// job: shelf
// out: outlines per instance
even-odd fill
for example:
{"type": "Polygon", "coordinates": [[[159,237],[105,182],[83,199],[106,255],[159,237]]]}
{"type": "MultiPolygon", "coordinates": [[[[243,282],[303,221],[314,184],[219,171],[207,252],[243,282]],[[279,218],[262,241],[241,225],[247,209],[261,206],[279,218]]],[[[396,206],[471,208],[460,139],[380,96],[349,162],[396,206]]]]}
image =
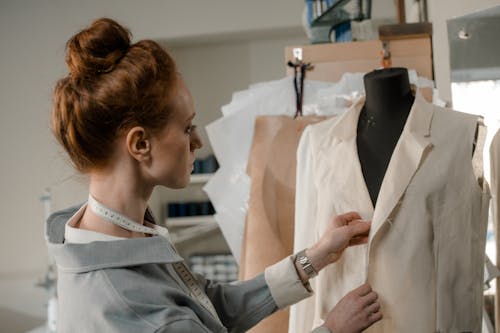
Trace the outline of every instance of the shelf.
{"type": "Polygon", "coordinates": [[[169,227],[183,227],[199,225],[203,224],[216,223],[215,219],[213,215],[203,215],[199,216],[179,217],[171,217],[166,219],[166,226],[169,227]]]}
{"type": "Polygon", "coordinates": [[[214,174],[215,173],[208,173],[206,174],[192,174],[190,180],[190,182],[191,184],[204,183],[208,182],[214,174]]]}
{"type": "Polygon", "coordinates": [[[173,243],[177,244],[192,240],[196,238],[204,237],[207,234],[219,229],[218,225],[213,216],[208,216],[203,220],[197,219],[195,223],[193,218],[175,218],[174,221],[175,222],[172,226],[172,221],[167,224],[167,227],[182,226],[180,229],[170,232],[170,238],[173,243]],[[187,224],[186,221],[193,221],[192,224],[187,224]],[[178,225],[177,223],[183,223],[178,225]]]}
{"type": "Polygon", "coordinates": [[[353,0],[338,0],[330,7],[320,16],[313,20],[312,25],[313,27],[322,26],[329,26],[331,27],[346,21],[355,20],[361,20],[365,19],[370,18],[371,10],[371,0],[368,1],[364,0],[359,0],[359,8],[356,8],[356,4],[353,4],[353,0]],[[347,7],[351,4],[351,8],[347,7]]]}

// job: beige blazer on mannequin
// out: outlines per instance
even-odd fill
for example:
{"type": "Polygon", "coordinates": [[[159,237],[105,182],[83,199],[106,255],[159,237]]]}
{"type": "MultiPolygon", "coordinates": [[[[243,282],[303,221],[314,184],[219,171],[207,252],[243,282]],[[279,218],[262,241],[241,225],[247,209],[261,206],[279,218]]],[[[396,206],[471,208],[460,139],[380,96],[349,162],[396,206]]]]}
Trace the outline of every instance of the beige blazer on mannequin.
{"type": "MultiPolygon", "coordinates": [[[[384,318],[366,332],[413,332],[417,333],[446,332],[479,332],[481,327],[484,254],[489,196],[488,184],[478,181],[478,175],[472,168],[472,152],[478,117],[436,107],[427,102],[418,93],[404,129],[394,151],[379,192],[377,203],[373,208],[363,177],[356,148],[356,130],[360,111],[364,103],[362,98],[345,114],[336,119],[309,126],[304,132],[298,150],[296,208],[294,252],[311,245],[322,235],[332,216],[351,211],[358,211],[364,219],[373,220],[368,244],[347,249],[339,261],[323,270],[311,283],[315,295],[292,307],[290,317],[290,332],[306,332],[323,321],[327,313],[348,292],[367,281],[378,292],[384,318]]],[[[482,151],[478,148],[473,158],[480,158],[482,151]]]]}

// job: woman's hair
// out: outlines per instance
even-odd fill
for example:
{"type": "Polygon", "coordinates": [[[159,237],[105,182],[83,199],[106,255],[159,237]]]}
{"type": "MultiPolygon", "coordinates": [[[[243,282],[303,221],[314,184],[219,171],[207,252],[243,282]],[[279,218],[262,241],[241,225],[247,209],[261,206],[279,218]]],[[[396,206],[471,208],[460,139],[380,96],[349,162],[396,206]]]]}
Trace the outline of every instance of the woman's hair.
{"type": "Polygon", "coordinates": [[[66,44],[66,62],[69,68],[69,74],[57,82],[54,93],[54,103],[52,115],[52,129],[55,136],[68,153],[75,167],[83,173],[104,166],[111,155],[116,137],[134,126],[142,126],[154,132],[164,128],[169,114],[169,102],[175,90],[177,77],[176,67],[173,59],[160,45],[150,40],[144,40],[131,44],[131,33],[115,21],[107,18],[102,18],[93,22],[90,26],[73,36],[66,44]]]}

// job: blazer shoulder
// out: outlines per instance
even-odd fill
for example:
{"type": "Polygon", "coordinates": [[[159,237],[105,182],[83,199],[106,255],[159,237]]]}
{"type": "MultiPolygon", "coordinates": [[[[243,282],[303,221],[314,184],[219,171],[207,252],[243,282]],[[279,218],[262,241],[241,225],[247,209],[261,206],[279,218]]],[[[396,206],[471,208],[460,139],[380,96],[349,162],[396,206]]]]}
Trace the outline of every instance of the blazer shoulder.
{"type": "Polygon", "coordinates": [[[319,141],[320,142],[326,137],[327,137],[330,130],[339,120],[341,116],[333,116],[320,122],[314,124],[308,125],[304,131],[303,135],[306,139],[303,140],[308,140],[309,144],[315,147],[319,141]]]}
{"type": "Polygon", "coordinates": [[[437,106],[433,106],[434,108],[433,113],[434,113],[433,117],[439,119],[446,121],[450,121],[458,124],[461,123],[471,123],[477,122],[480,117],[481,116],[477,115],[471,114],[448,108],[445,108],[437,106]]]}
{"type": "Polygon", "coordinates": [[[435,106],[433,114],[432,126],[435,132],[436,129],[441,132],[444,130],[446,132],[461,132],[466,133],[472,131],[473,133],[476,129],[479,123],[480,116],[459,111],[454,110],[452,109],[435,106]]]}

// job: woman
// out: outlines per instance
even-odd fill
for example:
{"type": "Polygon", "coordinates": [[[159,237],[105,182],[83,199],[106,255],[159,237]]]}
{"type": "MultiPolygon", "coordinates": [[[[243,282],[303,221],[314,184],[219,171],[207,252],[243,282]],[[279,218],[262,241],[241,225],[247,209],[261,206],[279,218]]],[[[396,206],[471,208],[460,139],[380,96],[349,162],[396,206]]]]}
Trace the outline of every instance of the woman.
{"type": "MultiPolygon", "coordinates": [[[[286,258],[252,280],[226,285],[215,284],[189,272],[169,240],[168,231],[156,224],[147,207],[153,188],[158,185],[174,188],[187,187],[194,160],[194,151],[203,146],[192,122],[195,115],[192,98],[168,53],[153,41],[143,40],[131,45],[129,32],[113,20],[99,19],[67,41],[67,60],[70,74],[58,82],[55,89],[52,119],[53,132],[66,151],[77,170],[90,176],[89,201],[84,205],[53,214],[49,219],[47,227],[49,246],[58,264],[59,332],[242,332],[277,310],[311,295],[308,279],[325,266],[336,261],[347,246],[365,243],[370,226],[354,212],[333,218],[331,227],[318,243],[299,255],[286,258]]],[[[348,294],[330,313],[324,324],[316,331],[357,332],[381,319],[376,293],[366,284],[348,294]]]]}

